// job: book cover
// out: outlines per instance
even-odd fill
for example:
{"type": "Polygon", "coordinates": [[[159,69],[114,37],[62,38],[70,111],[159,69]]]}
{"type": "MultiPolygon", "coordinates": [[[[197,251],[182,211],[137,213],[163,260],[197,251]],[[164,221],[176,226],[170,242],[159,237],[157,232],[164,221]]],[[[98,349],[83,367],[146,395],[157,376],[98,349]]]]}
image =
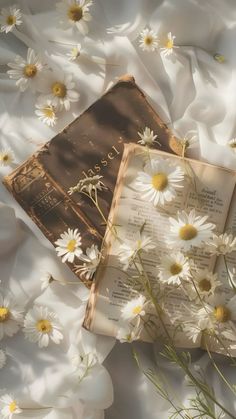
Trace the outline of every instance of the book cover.
{"type": "MultiPolygon", "coordinates": [[[[101,206],[105,215],[109,213],[112,198],[123,150],[124,143],[137,142],[140,138],[137,134],[148,127],[156,133],[159,144],[155,142],[155,147],[178,154],[182,151],[180,143],[173,135],[148,102],[143,92],[136,84],[133,76],[124,76],[116,84],[74,121],[58,134],[12,173],[4,178],[4,184],[23,208],[42,231],[52,244],[69,228],[73,229],[77,228],[82,236],[83,247],[86,248],[93,243],[100,245],[105,232],[105,228],[90,200],[80,194],[76,193],[71,196],[68,193],[69,188],[77,184],[79,180],[87,176],[99,175],[103,176],[108,189],[107,193],[99,196],[101,206]]],[[[75,272],[74,264],[68,263],[69,267],[75,272]]]]}

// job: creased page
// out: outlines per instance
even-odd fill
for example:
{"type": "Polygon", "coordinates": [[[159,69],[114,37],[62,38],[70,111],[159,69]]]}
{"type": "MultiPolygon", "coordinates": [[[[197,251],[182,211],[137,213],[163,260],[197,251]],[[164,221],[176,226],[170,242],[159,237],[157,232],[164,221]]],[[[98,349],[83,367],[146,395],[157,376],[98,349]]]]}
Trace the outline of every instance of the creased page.
{"type": "MultiPolygon", "coordinates": [[[[170,230],[170,224],[169,217],[176,217],[177,211],[184,208],[187,212],[194,208],[199,215],[209,214],[209,222],[216,224],[219,232],[223,231],[235,184],[236,174],[231,171],[195,161],[174,156],[158,151],[150,151],[149,155],[143,147],[128,145],[125,151],[128,157],[122,161],[117,183],[119,186],[115,192],[112,209],[112,222],[116,227],[117,237],[108,232],[107,244],[109,249],[107,258],[98,272],[95,302],[91,327],[95,332],[115,336],[117,332],[118,323],[121,313],[121,309],[135,294],[128,285],[128,279],[129,273],[134,273],[135,269],[124,271],[119,259],[119,253],[120,243],[124,241],[130,243],[134,241],[138,231],[143,227],[143,233],[152,237],[156,248],[143,253],[143,261],[150,279],[154,284],[158,282],[157,266],[166,254],[170,253],[170,248],[167,240],[170,230]],[[184,174],[183,187],[177,190],[176,198],[171,202],[155,206],[144,197],[142,192],[135,186],[138,174],[151,157],[181,168],[184,174]]],[[[182,288],[177,287],[172,293],[167,285],[166,290],[169,318],[181,312],[183,303],[189,301],[182,288]]],[[[198,268],[214,270],[215,258],[210,258],[202,250],[198,249],[195,259],[198,268]]],[[[180,333],[176,339],[176,346],[199,346],[200,342],[192,344],[180,333]]],[[[175,327],[171,321],[165,319],[168,329],[174,333],[175,327]]],[[[148,336],[143,336],[143,340],[148,340],[148,336]]]]}

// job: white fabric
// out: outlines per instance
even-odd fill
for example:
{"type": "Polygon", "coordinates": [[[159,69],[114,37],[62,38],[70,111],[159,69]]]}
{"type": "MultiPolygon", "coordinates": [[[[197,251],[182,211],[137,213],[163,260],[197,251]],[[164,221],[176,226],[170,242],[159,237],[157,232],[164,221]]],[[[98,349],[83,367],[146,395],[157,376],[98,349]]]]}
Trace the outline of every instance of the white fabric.
{"type": "MultiPolygon", "coordinates": [[[[194,0],[95,0],[93,8],[93,19],[88,37],[83,41],[79,33],[59,29],[54,0],[19,0],[15,2],[24,13],[24,24],[20,27],[21,35],[0,34],[0,149],[9,146],[15,151],[17,165],[22,162],[43,143],[51,138],[99,97],[115,78],[125,73],[132,73],[159,114],[177,134],[183,136],[191,129],[198,133],[200,148],[192,151],[192,156],[231,168],[236,168],[236,156],[225,143],[236,135],[236,98],[235,56],[236,9],[234,0],[206,0],[202,2],[194,0]],[[25,57],[29,46],[44,55],[50,66],[73,74],[80,94],[80,102],[72,105],[70,112],[62,114],[56,128],[49,128],[38,121],[34,113],[35,95],[30,92],[20,93],[6,74],[8,62],[13,62],[16,53],[25,57]],[[150,54],[141,50],[138,45],[137,35],[148,24],[161,36],[171,31],[176,37],[176,44],[183,46],[176,51],[176,58],[163,58],[157,53],[150,54]],[[75,44],[80,42],[89,54],[105,58],[108,65],[102,66],[85,60],[80,65],[69,63],[65,54],[72,48],[66,44],[75,44]],[[212,58],[217,51],[226,57],[226,64],[220,64],[212,58]]],[[[70,354],[75,344],[80,350],[96,352],[101,363],[113,347],[114,340],[80,331],[88,293],[83,285],[63,287],[55,283],[41,295],[40,272],[49,271],[57,277],[73,282],[74,276],[57,258],[51,245],[5,189],[0,185],[0,201],[6,205],[0,206],[0,253],[1,287],[10,289],[17,298],[29,308],[35,301],[45,304],[59,314],[65,331],[65,339],[61,345],[53,345],[42,351],[36,345],[26,341],[21,332],[14,337],[0,341],[0,347],[6,347],[10,362],[0,372],[0,387],[13,394],[27,407],[42,406],[53,406],[50,410],[32,411],[22,417],[56,419],[82,418],[91,419],[103,419],[103,409],[111,405],[113,398],[111,381],[107,371],[99,363],[79,386],[72,380],[70,360],[70,354]]],[[[105,362],[111,375],[115,390],[115,402],[106,412],[106,419],[130,418],[143,419],[164,419],[170,416],[167,403],[157,397],[151,385],[138,371],[133,359],[130,345],[117,344],[105,362]]],[[[168,366],[152,347],[140,344],[144,364],[154,365],[155,360],[170,377],[173,388],[180,400],[187,401],[189,390],[178,370],[168,366]]],[[[223,393],[221,382],[210,366],[204,353],[197,351],[193,356],[196,362],[205,368],[213,384],[218,398],[223,400],[229,410],[236,412],[236,405],[230,393],[223,393]]],[[[225,373],[232,376],[233,372],[227,365],[227,360],[221,359],[225,373]]],[[[0,177],[10,172],[10,168],[0,168],[0,177]]],[[[8,0],[2,0],[1,7],[13,3],[8,0]]]]}

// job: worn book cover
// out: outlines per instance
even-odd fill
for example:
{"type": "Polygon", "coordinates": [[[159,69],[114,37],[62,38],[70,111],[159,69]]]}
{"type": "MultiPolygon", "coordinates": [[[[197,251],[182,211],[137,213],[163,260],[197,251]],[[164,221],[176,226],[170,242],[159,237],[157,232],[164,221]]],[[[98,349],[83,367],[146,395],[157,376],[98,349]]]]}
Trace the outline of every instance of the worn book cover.
{"type": "MultiPolygon", "coordinates": [[[[143,147],[135,144],[126,144],[113,197],[107,230],[103,248],[103,260],[98,268],[91,292],[84,323],[84,327],[96,333],[116,337],[120,328],[121,310],[136,294],[130,283],[131,273],[138,274],[132,266],[126,270],[119,257],[120,243],[133,244],[137,233],[141,228],[146,238],[150,236],[155,244],[154,249],[142,253],[143,261],[146,267],[148,275],[154,287],[158,286],[157,266],[167,254],[172,254],[166,239],[169,233],[169,217],[176,217],[178,210],[183,209],[187,212],[194,208],[199,216],[209,215],[209,221],[215,223],[218,233],[236,230],[236,171],[230,170],[194,160],[173,155],[160,150],[150,150],[148,158],[143,147]],[[177,192],[175,199],[162,205],[155,206],[147,199],[143,199],[143,195],[135,186],[135,182],[147,159],[154,159],[167,162],[175,167],[181,167],[185,175],[183,188],[177,192]],[[110,227],[115,226],[115,234],[110,227]]],[[[169,333],[174,335],[176,347],[205,347],[200,337],[193,343],[181,330],[176,333],[176,324],[171,321],[177,314],[182,315],[183,309],[189,303],[190,287],[185,294],[182,287],[171,287],[167,284],[165,302],[168,307],[169,316],[165,320],[169,333]]],[[[203,272],[207,271],[216,273],[221,282],[220,292],[225,294],[229,298],[234,294],[228,280],[227,272],[222,258],[214,256],[210,257],[209,253],[199,247],[194,252],[195,268],[203,272]]],[[[234,269],[236,262],[236,252],[232,252],[227,258],[229,271],[234,269]]],[[[225,353],[221,346],[213,340],[208,342],[210,350],[221,353],[225,353]]],[[[141,336],[141,340],[150,341],[150,336],[145,333],[141,336]]],[[[224,344],[230,348],[230,341],[224,337],[224,344]]],[[[235,346],[230,352],[232,356],[236,356],[235,346]]],[[[157,326],[153,333],[161,333],[157,326]]],[[[177,253],[177,247],[171,251],[177,253]]]]}
{"type": "MultiPolygon", "coordinates": [[[[73,229],[77,228],[81,234],[84,249],[93,243],[100,244],[104,235],[105,227],[101,223],[100,219],[90,200],[78,193],[69,196],[67,191],[81,179],[87,176],[102,175],[108,190],[106,194],[98,196],[105,216],[109,213],[112,197],[120,162],[122,156],[124,143],[131,142],[137,142],[140,138],[137,133],[143,131],[148,126],[157,136],[158,143],[154,144],[155,148],[159,146],[162,150],[181,154],[181,145],[150,105],[141,89],[137,86],[132,76],[124,76],[108,91],[79,117],[51,140],[12,173],[4,179],[4,183],[15,198],[50,241],[54,244],[61,234],[69,228],[73,229]]],[[[75,270],[73,264],[69,264],[70,269],[75,270]]]]}

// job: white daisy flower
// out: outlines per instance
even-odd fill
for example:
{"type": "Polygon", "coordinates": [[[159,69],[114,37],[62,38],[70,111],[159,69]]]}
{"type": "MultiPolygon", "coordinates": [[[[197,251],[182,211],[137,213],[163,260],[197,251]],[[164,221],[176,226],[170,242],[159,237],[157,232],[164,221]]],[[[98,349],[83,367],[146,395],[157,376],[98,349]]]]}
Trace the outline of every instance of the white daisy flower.
{"type": "Polygon", "coordinates": [[[228,141],[228,145],[235,154],[236,152],[236,138],[234,138],[228,141]]]}
{"type": "Polygon", "coordinates": [[[206,320],[206,311],[204,316],[200,311],[202,306],[196,305],[191,304],[191,306],[182,305],[182,313],[180,316],[171,318],[172,323],[176,325],[180,325],[183,329],[183,330],[187,337],[195,343],[201,335],[204,330],[207,329],[208,323],[206,320]]]}
{"type": "Polygon", "coordinates": [[[222,294],[215,294],[209,297],[204,303],[204,307],[197,307],[191,306],[186,312],[182,319],[183,328],[189,338],[196,342],[199,335],[204,331],[208,331],[224,337],[231,340],[233,342],[228,346],[236,348],[236,295],[229,300],[225,294],[221,293],[222,294]]]}
{"type": "Polygon", "coordinates": [[[197,147],[199,143],[197,135],[192,133],[192,131],[189,131],[184,137],[179,139],[180,142],[185,151],[186,151],[193,148],[197,147]]]}
{"type": "Polygon", "coordinates": [[[198,270],[195,274],[194,272],[193,277],[194,286],[193,284],[191,285],[192,291],[192,295],[194,298],[198,298],[198,294],[202,297],[209,297],[209,296],[214,294],[217,287],[218,287],[222,284],[221,283],[218,279],[217,274],[214,274],[206,269],[202,270],[198,270]]]}
{"type": "Polygon", "coordinates": [[[156,246],[152,240],[153,239],[143,233],[138,232],[135,236],[133,241],[131,243],[129,242],[125,242],[120,245],[118,252],[119,259],[120,261],[123,265],[123,270],[127,270],[129,266],[132,262],[136,256],[137,252],[142,251],[148,252],[150,250],[154,249],[156,246]]]}
{"type": "Polygon", "coordinates": [[[14,154],[12,150],[8,148],[9,149],[1,149],[0,152],[0,166],[9,166],[14,162],[15,158],[14,154]]]}
{"type": "Polygon", "coordinates": [[[17,26],[21,25],[22,23],[22,15],[19,9],[15,6],[11,6],[8,8],[4,8],[1,10],[0,17],[0,32],[4,32],[6,33],[10,32],[17,26]]]}
{"type": "Polygon", "coordinates": [[[130,300],[132,301],[127,302],[125,306],[121,309],[121,317],[123,320],[130,321],[138,317],[144,316],[145,314],[145,307],[147,304],[146,298],[142,295],[138,296],[140,297],[130,300]]]}
{"type": "Polygon", "coordinates": [[[69,189],[68,194],[71,195],[76,192],[80,192],[84,191],[88,193],[91,197],[92,192],[97,193],[97,191],[100,191],[108,189],[107,188],[101,180],[104,176],[95,175],[90,177],[86,177],[80,180],[77,185],[74,186],[69,189]]]}
{"type": "Polygon", "coordinates": [[[69,52],[69,53],[65,54],[68,56],[69,61],[73,61],[72,62],[77,60],[81,55],[82,49],[81,44],[78,44],[72,48],[69,52]]]}
{"type": "Polygon", "coordinates": [[[141,330],[139,326],[137,328],[136,326],[134,327],[129,324],[125,323],[122,326],[121,324],[117,331],[116,338],[118,340],[122,343],[130,343],[140,338],[140,332],[141,330]]]}
{"type": "Polygon", "coordinates": [[[77,28],[82,35],[86,35],[89,31],[87,22],[91,21],[92,17],[89,10],[93,3],[93,1],[89,0],[64,0],[56,5],[61,17],[59,21],[63,28],[66,29],[73,27],[73,28],[77,28]]]}
{"type": "Polygon", "coordinates": [[[91,247],[86,249],[86,254],[83,254],[78,258],[82,261],[84,261],[84,264],[82,266],[76,265],[76,273],[79,273],[84,276],[87,280],[92,279],[93,276],[100,262],[101,254],[97,246],[93,244],[91,247]]]}
{"type": "Polygon", "coordinates": [[[209,216],[197,216],[194,209],[192,209],[189,214],[184,211],[178,211],[178,219],[170,217],[169,219],[170,223],[170,231],[169,236],[167,239],[168,244],[172,247],[176,246],[183,249],[184,251],[188,251],[193,246],[199,247],[206,243],[210,239],[212,235],[212,231],[215,227],[215,225],[211,223],[205,223],[209,216]]]}
{"type": "Polygon", "coordinates": [[[81,247],[81,235],[78,231],[78,229],[73,230],[69,228],[68,231],[61,234],[60,237],[55,243],[57,245],[56,249],[57,255],[61,257],[62,255],[62,261],[63,263],[67,261],[71,263],[73,263],[75,257],[79,257],[83,254],[81,247]]]}
{"type": "Polygon", "coordinates": [[[20,308],[13,299],[13,297],[9,294],[3,295],[0,291],[0,341],[4,336],[5,335],[10,337],[17,333],[19,329],[23,319],[23,314],[24,310],[21,306],[20,308]]]}
{"type": "Polygon", "coordinates": [[[175,36],[171,34],[173,33],[169,32],[166,39],[163,43],[163,45],[160,49],[164,57],[167,57],[174,53],[174,49],[178,48],[180,48],[175,45],[174,46],[174,41],[176,37],[177,36],[175,36]]]}
{"type": "Polygon", "coordinates": [[[224,55],[217,53],[216,52],[213,56],[213,57],[218,63],[222,64],[226,62],[226,59],[224,55]]]}
{"type": "Polygon", "coordinates": [[[19,407],[17,401],[11,396],[13,395],[5,394],[0,397],[0,413],[2,418],[7,419],[12,419],[13,416],[18,414],[22,413],[22,409],[19,407]]]}
{"type": "Polygon", "coordinates": [[[179,253],[167,255],[162,258],[160,265],[157,266],[160,272],[160,280],[165,283],[170,284],[176,285],[180,285],[183,280],[188,280],[191,276],[191,266],[188,258],[185,257],[182,253],[178,252],[179,253]]]}
{"type": "Polygon", "coordinates": [[[138,173],[135,185],[137,189],[141,194],[142,199],[147,200],[151,203],[152,201],[155,207],[159,204],[164,205],[166,201],[169,202],[173,200],[176,196],[176,190],[184,186],[180,184],[184,179],[184,173],[180,166],[173,166],[168,160],[160,159],[151,159],[145,166],[143,171],[138,173]]]}
{"type": "Polygon", "coordinates": [[[50,312],[47,307],[39,306],[35,306],[30,310],[29,310],[25,317],[23,330],[26,338],[31,342],[38,343],[39,348],[47,347],[51,339],[55,344],[59,344],[62,339],[63,339],[63,335],[61,331],[62,327],[57,316],[54,312],[50,312]]]}
{"type": "Polygon", "coordinates": [[[215,324],[220,324],[228,322],[235,322],[236,320],[236,296],[232,297],[229,301],[226,294],[223,293],[219,294],[219,293],[210,297],[207,302],[209,306],[209,311],[212,316],[212,319],[215,324]]]}
{"type": "Polygon", "coordinates": [[[49,287],[50,285],[54,280],[54,279],[50,273],[48,272],[44,272],[44,274],[40,277],[41,285],[41,290],[43,291],[49,287]]]}
{"type": "Polygon", "coordinates": [[[52,105],[49,99],[45,101],[40,103],[41,102],[37,102],[35,106],[36,106],[35,114],[37,115],[40,121],[47,125],[52,127],[56,124],[57,120],[56,111],[55,106],[52,105]]]}
{"type": "Polygon", "coordinates": [[[145,28],[140,34],[139,44],[140,48],[144,51],[153,52],[157,50],[159,45],[159,42],[158,37],[156,32],[152,30],[145,28]]]}
{"type": "Polygon", "coordinates": [[[0,350],[0,369],[1,369],[6,365],[7,355],[6,357],[6,352],[1,349],[0,350]]]}
{"type": "Polygon", "coordinates": [[[229,300],[228,299],[225,293],[218,294],[220,293],[210,296],[205,305],[205,307],[199,310],[199,315],[204,316],[203,310],[205,313],[205,319],[206,317],[206,310],[208,313],[208,319],[204,320],[209,322],[207,325],[209,329],[212,328],[214,329],[215,333],[222,335],[231,340],[236,344],[236,295],[229,300]]]}
{"type": "Polygon", "coordinates": [[[207,244],[207,250],[211,253],[215,255],[225,255],[232,252],[232,251],[236,251],[236,237],[235,237],[231,234],[224,233],[219,235],[213,234],[213,235],[211,239],[207,244]]]}
{"type": "Polygon", "coordinates": [[[44,91],[46,94],[39,97],[39,102],[49,103],[55,110],[61,111],[64,107],[67,112],[70,108],[70,103],[79,101],[79,93],[74,90],[75,84],[73,80],[73,76],[71,74],[67,74],[60,72],[55,72],[50,74],[44,82],[44,91]]]}
{"type": "Polygon", "coordinates": [[[141,139],[137,141],[139,142],[137,143],[143,144],[141,145],[151,146],[155,143],[160,143],[155,139],[159,137],[156,135],[154,135],[154,133],[150,128],[146,127],[145,128],[143,131],[143,133],[139,132],[138,133],[138,134],[141,139]]]}
{"type": "Polygon", "coordinates": [[[14,63],[7,63],[11,70],[6,71],[10,78],[16,80],[16,86],[19,87],[20,91],[23,92],[30,88],[34,92],[40,90],[40,86],[42,82],[43,71],[45,66],[42,62],[40,57],[33,49],[29,48],[27,53],[27,57],[25,61],[21,56],[16,55],[14,63]]]}

